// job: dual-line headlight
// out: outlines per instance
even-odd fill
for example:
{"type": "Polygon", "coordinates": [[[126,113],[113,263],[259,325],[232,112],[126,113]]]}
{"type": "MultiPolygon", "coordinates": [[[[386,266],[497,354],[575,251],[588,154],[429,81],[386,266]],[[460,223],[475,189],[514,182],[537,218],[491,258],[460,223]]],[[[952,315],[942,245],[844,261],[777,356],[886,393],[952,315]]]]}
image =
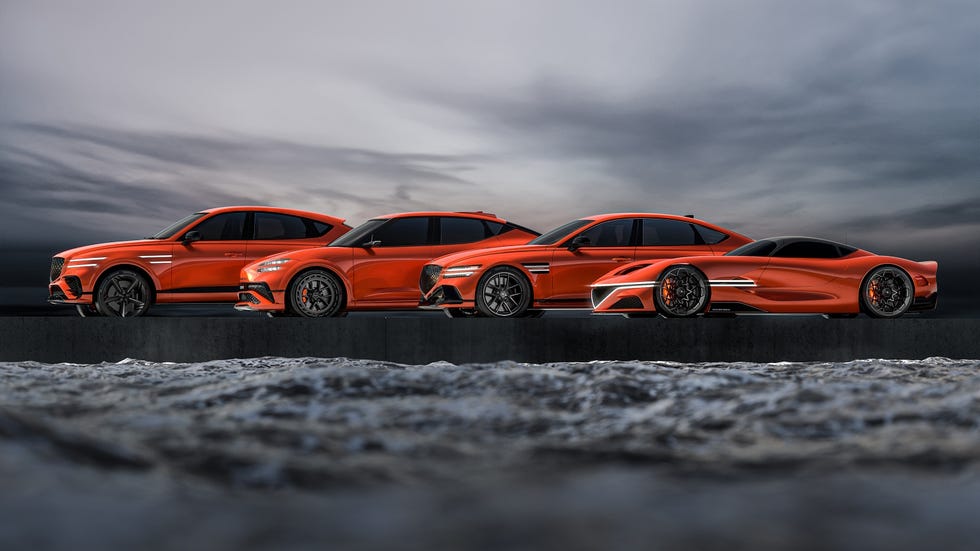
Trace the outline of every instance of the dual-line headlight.
{"type": "Polygon", "coordinates": [[[282,265],[292,260],[288,258],[283,258],[281,259],[275,259],[266,261],[259,263],[256,271],[260,273],[271,272],[277,271],[281,269],[282,265]]]}
{"type": "Polygon", "coordinates": [[[458,278],[471,276],[479,269],[481,265],[471,265],[467,266],[462,266],[446,268],[442,273],[442,277],[447,278],[458,278]]]}

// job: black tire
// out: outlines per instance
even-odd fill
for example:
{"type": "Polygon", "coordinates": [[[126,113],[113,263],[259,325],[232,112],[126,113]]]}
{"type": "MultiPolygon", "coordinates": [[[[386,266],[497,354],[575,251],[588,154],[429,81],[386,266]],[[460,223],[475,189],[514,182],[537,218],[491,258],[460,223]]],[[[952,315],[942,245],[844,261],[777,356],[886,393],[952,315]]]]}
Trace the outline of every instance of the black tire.
{"type": "Polygon", "coordinates": [[[870,271],[863,281],[860,288],[861,304],[862,310],[871,317],[880,318],[897,318],[907,312],[914,299],[914,289],[911,279],[905,271],[895,266],[890,265],[878,266],[870,271]]]}
{"type": "Polygon", "coordinates": [[[80,304],[76,305],[76,309],[80,317],[101,317],[102,315],[98,310],[98,309],[94,303],[92,304],[80,304]]]}
{"type": "Polygon", "coordinates": [[[143,274],[133,270],[125,269],[119,269],[104,275],[99,282],[95,291],[95,306],[99,314],[111,317],[136,317],[144,315],[149,309],[153,301],[153,288],[151,283],[143,274]]]}
{"type": "Polygon", "coordinates": [[[710,287],[707,279],[701,271],[691,266],[681,265],[667,268],[661,275],[659,282],[653,290],[655,304],[658,312],[666,317],[692,317],[706,310],[710,302],[710,287]]]}
{"type": "Polygon", "coordinates": [[[518,269],[504,266],[491,269],[480,279],[476,291],[476,305],[480,313],[488,317],[506,318],[525,317],[532,302],[531,284],[518,269]]]}
{"type": "Polygon", "coordinates": [[[301,273],[294,278],[289,287],[287,302],[290,312],[305,317],[335,317],[345,312],[346,300],[346,292],[343,284],[337,276],[327,270],[313,269],[301,273]]]}
{"type": "Polygon", "coordinates": [[[483,317],[479,310],[470,308],[444,308],[443,310],[446,315],[451,318],[468,318],[483,317]]]}

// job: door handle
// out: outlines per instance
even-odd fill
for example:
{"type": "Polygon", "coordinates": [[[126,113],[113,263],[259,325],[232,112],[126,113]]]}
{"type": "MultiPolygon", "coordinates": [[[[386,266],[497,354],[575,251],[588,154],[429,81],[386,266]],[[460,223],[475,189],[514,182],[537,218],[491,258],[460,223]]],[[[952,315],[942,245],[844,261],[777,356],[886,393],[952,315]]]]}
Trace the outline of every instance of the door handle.
{"type": "Polygon", "coordinates": [[[613,256],[612,261],[619,262],[624,262],[631,261],[634,259],[630,257],[614,257],[613,256]]]}
{"type": "Polygon", "coordinates": [[[245,253],[239,252],[225,252],[224,255],[226,257],[243,257],[245,253]]]}

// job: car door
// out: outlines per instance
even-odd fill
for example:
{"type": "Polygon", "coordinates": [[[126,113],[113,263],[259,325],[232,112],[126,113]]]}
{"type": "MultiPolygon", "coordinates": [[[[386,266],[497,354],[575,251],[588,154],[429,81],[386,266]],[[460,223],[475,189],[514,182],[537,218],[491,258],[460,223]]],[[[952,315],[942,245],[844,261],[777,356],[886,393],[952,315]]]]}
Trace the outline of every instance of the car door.
{"type": "Polygon", "coordinates": [[[265,257],[291,250],[307,248],[321,244],[316,238],[326,232],[314,226],[314,221],[299,217],[280,213],[256,211],[252,216],[252,229],[250,239],[247,243],[246,254],[246,264],[252,263],[265,257]]]}
{"type": "MultiPolygon", "coordinates": [[[[817,310],[823,302],[833,302],[837,297],[836,288],[833,283],[839,279],[839,256],[837,248],[832,244],[810,241],[799,241],[786,244],[771,255],[768,264],[758,279],[755,293],[762,298],[779,303],[809,303],[817,310]]],[[[791,306],[792,311],[797,311],[799,306],[791,306]]]]}
{"type": "Polygon", "coordinates": [[[428,216],[392,218],[367,237],[361,247],[354,247],[353,258],[352,281],[354,300],[363,304],[376,303],[380,305],[416,305],[419,299],[418,280],[423,265],[433,257],[434,223],[428,216]]]}
{"type": "Polygon", "coordinates": [[[245,266],[246,250],[246,242],[244,238],[244,231],[247,214],[245,211],[220,213],[204,219],[184,233],[195,231],[200,235],[200,240],[188,242],[178,242],[173,249],[173,262],[171,274],[172,293],[236,293],[238,287],[240,271],[245,266]]]}
{"type": "Polygon", "coordinates": [[[621,218],[599,223],[583,230],[554,250],[550,268],[552,279],[552,292],[550,297],[541,297],[543,302],[572,302],[588,300],[590,293],[589,285],[602,275],[623,264],[630,262],[634,259],[635,247],[633,238],[635,218],[621,218]],[[578,237],[588,238],[588,243],[575,248],[569,248],[570,243],[578,237]]]}

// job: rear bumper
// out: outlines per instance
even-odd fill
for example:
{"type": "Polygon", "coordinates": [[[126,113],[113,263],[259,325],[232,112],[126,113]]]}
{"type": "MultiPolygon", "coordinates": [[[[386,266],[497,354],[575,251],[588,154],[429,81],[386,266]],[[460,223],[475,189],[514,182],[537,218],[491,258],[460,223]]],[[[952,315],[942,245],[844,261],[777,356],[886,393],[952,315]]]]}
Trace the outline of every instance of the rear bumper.
{"type": "Polygon", "coordinates": [[[926,311],[933,310],[936,308],[938,301],[938,292],[935,292],[925,297],[915,297],[912,304],[909,309],[909,311],[926,311]]]}

